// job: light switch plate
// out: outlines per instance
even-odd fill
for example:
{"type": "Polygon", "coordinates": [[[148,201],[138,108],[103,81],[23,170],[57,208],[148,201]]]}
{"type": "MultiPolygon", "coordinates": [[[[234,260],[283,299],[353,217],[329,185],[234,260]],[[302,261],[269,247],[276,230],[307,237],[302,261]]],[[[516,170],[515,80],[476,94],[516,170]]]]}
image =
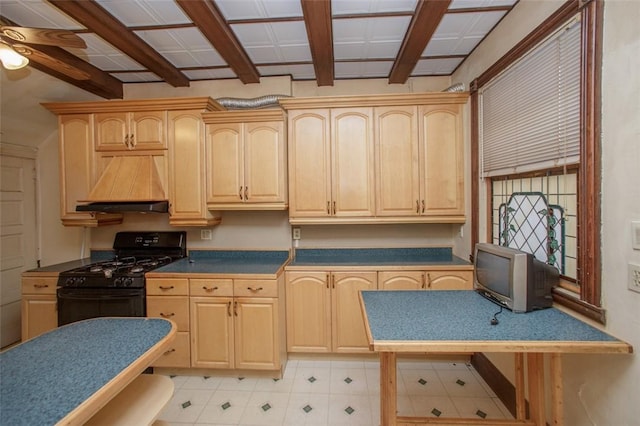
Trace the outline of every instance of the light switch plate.
{"type": "Polygon", "coordinates": [[[636,250],[640,250],[640,221],[633,221],[631,222],[632,238],[632,248],[636,250]]]}

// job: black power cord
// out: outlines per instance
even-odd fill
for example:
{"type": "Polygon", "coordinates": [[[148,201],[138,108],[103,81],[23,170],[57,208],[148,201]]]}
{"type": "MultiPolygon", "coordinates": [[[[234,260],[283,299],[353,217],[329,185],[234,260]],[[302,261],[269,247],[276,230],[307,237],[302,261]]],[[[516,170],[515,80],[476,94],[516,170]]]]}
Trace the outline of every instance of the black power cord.
{"type": "Polygon", "coordinates": [[[491,318],[490,324],[495,326],[495,325],[499,324],[499,320],[497,319],[497,315],[498,315],[503,312],[503,307],[500,307],[500,310],[494,314],[492,320],[491,318]]]}

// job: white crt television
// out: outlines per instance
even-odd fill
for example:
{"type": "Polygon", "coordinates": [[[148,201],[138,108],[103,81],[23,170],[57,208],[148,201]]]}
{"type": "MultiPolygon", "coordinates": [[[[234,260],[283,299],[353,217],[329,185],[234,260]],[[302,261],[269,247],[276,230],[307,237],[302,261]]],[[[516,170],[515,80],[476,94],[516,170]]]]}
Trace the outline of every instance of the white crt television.
{"type": "Polygon", "coordinates": [[[551,307],[552,303],[552,288],[558,285],[559,277],[559,272],[557,268],[538,260],[530,253],[507,247],[486,243],[477,243],[475,249],[474,264],[475,268],[474,289],[490,300],[515,312],[524,312],[551,307]]]}

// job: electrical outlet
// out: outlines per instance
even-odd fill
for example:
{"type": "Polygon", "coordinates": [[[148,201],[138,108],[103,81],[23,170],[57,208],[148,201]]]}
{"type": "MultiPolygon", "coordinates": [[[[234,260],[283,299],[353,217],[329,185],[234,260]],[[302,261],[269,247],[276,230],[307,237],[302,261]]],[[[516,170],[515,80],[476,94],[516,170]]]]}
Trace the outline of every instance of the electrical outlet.
{"type": "Polygon", "coordinates": [[[210,229],[205,229],[201,230],[201,239],[204,240],[211,240],[212,238],[212,230],[210,229]]]}
{"type": "Polygon", "coordinates": [[[292,235],[293,240],[300,240],[301,236],[301,232],[300,228],[296,227],[294,228],[293,229],[293,237],[292,235]]]}
{"type": "Polygon", "coordinates": [[[632,263],[628,263],[628,289],[636,292],[640,293],[640,265],[632,263]]]}

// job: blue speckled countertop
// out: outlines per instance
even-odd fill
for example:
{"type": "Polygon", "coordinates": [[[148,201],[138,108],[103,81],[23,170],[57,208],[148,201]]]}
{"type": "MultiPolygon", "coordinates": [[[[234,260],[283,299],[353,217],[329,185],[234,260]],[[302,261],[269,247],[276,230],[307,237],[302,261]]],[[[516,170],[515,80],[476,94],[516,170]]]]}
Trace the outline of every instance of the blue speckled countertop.
{"type": "Polygon", "coordinates": [[[294,267],[303,266],[399,266],[429,266],[433,265],[456,266],[471,266],[470,262],[464,260],[453,255],[451,248],[372,248],[368,249],[296,249],[295,257],[289,265],[294,267]]]}
{"type": "Polygon", "coordinates": [[[288,262],[289,251],[229,250],[191,250],[188,257],[154,270],[152,273],[174,273],[197,274],[201,273],[212,274],[264,274],[269,275],[276,274],[288,262]]]}
{"type": "Polygon", "coordinates": [[[66,325],[27,341],[0,354],[0,425],[53,425],[64,417],[134,362],[170,333],[172,325],[170,321],[162,319],[138,318],[96,318],[66,325]]]}
{"type": "Polygon", "coordinates": [[[545,309],[526,313],[514,313],[506,309],[497,315],[500,324],[490,325],[491,320],[500,307],[473,291],[363,291],[362,296],[373,341],[430,341],[501,342],[505,341],[518,342],[528,341],[581,342],[619,342],[617,339],[573,317],[554,308],[545,309]]]}

